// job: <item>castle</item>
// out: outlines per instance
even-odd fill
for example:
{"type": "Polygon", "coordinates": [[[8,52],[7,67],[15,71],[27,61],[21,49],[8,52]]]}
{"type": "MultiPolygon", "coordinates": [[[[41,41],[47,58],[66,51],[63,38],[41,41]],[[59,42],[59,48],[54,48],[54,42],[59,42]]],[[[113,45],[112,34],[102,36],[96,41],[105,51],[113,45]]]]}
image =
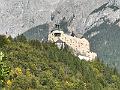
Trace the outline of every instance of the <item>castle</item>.
{"type": "Polygon", "coordinates": [[[59,29],[59,26],[56,27],[56,28],[49,33],[48,37],[48,41],[55,42],[56,42],[58,47],[60,48],[62,44],[63,47],[64,45],[64,43],[70,47],[71,48],[72,48],[75,54],[76,55],[81,59],[83,59],[87,61],[90,61],[96,58],[97,56],[97,54],[93,52],[90,51],[90,45],[87,39],[83,38],[77,38],[73,32],[72,33],[71,35],[68,35],[64,33],[64,32],[59,29]]]}

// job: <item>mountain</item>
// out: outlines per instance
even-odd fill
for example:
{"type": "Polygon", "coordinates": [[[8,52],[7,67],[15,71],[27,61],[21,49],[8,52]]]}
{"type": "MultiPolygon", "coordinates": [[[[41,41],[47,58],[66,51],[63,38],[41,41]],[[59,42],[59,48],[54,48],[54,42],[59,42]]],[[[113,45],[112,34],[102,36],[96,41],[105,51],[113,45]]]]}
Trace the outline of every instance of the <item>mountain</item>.
{"type": "Polygon", "coordinates": [[[50,22],[50,20],[51,12],[55,10],[57,3],[60,1],[58,0],[0,0],[0,34],[5,34],[13,36],[11,37],[15,37],[19,34],[23,33],[31,28],[33,28],[39,25],[46,24],[44,23],[50,22]]]}
{"type": "MultiPolygon", "coordinates": [[[[81,32],[83,31],[85,27],[84,26],[86,19],[91,12],[103,4],[108,2],[108,0],[71,0],[1,0],[0,3],[0,34],[5,34],[13,36],[11,37],[15,37],[19,34],[21,34],[25,32],[31,28],[33,28],[39,25],[41,25],[47,23],[49,24],[51,21],[51,12],[53,17],[54,16],[55,16],[53,21],[52,23],[53,25],[61,20],[65,17],[65,20],[70,22],[72,21],[72,23],[73,24],[68,23],[72,26],[70,28],[73,26],[75,26],[75,30],[76,29],[81,32]],[[71,21],[72,18],[75,14],[75,20],[71,21]],[[74,15],[73,14],[74,12],[74,15]]],[[[111,3],[114,2],[111,0],[110,4],[111,3]]]]}
{"type": "Polygon", "coordinates": [[[110,66],[114,67],[118,67],[117,68],[120,73],[120,63],[119,58],[120,60],[120,54],[119,50],[120,50],[119,46],[120,40],[119,41],[120,31],[120,10],[119,6],[114,3],[110,5],[107,3],[103,5],[96,9],[92,12],[90,14],[88,18],[88,22],[86,23],[86,27],[85,32],[83,36],[87,38],[90,41],[91,45],[91,50],[98,53],[98,57],[102,59],[105,63],[110,64],[110,66]]]}
{"type": "Polygon", "coordinates": [[[75,1],[71,0],[66,0],[63,2],[61,1],[58,5],[58,6],[55,11],[54,11],[52,15],[53,19],[52,21],[55,23],[59,23],[62,19],[64,19],[68,22],[68,26],[71,28],[74,27],[74,31],[77,31],[82,33],[85,31],[82,31],[86,28],[85,26],[87,18],[88,18],[89,14],[97,8],[101,6],[106,3],[108,3],[108,0],[73,0],[75,1]]]}
{"type": "MultiPolygon", "coordinates": [[[[73,0],[75,1],[71,0],[34,0],[1,0],[0,9],[0,34],[5,34],[13,36],[11,37],[15,37],[19,34],[21,34],[32,28],[37,27],[35,26],[41,25],[47,23],[52,23],[52,27],[55,23],[61,22],[59,23],[63,22],[63,26],[64,22],[67,22],[65,27],[61,27],[67,31],[66,25],[68,24],[69,31],[72,27],[74,27],[73,29],[74,31],[78,31],[79,33],[83,33],[86,27],[85,25],[88,17],[90,13],[96,9],[109,1],[109,4],[113,3],[114,0],[73,0]],[[52,16],[51,14],[52,12],[52,16]]],[[[116,3],[119,5],[117,1],[116,3]]]]}
{"type": "Polygon", "coordinates": [[[78,33],[84,34],[87,31],[85,30],[91,27],[91,25],[95,25],[94,23],[96,22],[101,23],[101,20],[104,18],[110,18],[108,19],[112,22],[115,22],[118,18],[119,20],[120,11],[119,6],[120,8],[120,1],[118,0],[86,0],[82,1],[78,0],[65,0],[64,2],[60,2],[58,5],[58,6],[52,14],[52,22],[55,23],[59,23],[64,19],[65,22],[66,20],[68,27],[69,31],[74,31],[78,33]]]}
{"type": "Polygon", "coordinates": [[[120,72],[120,60],[119,62],[120,56],[120,38],[119,40],[120,34],[120,27],[118,23],[119,23],[119,19],[112,23],[110,23],[109,19],[105,20],[104,22],[100,23],[99,24],[92,27],[84,34],[84,38],[85,36],[89,41],[91,45],[91,50],[95,52],[97,52],[99,59],[100,57],[103,61],[104,60],[105,63],[110,64],[110,66],[114,67],[118,67],[117,68],[120,72]]]}

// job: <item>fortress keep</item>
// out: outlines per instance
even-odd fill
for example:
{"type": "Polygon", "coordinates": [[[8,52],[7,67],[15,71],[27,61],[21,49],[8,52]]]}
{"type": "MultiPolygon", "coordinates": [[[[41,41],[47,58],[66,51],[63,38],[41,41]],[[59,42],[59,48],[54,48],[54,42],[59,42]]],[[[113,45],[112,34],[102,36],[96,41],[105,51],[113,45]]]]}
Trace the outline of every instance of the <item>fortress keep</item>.
{"type": "Polygon", "coordinates": [[[57,42],[57,47],[58,45],[59,49],[62,44],[64,47],[64,43],[70,47],[71,48],[72,48],[76,56],[77,55],[80,59],[84,59],[88,61],[91,60],[95,59],[97,56],[97,54],[93,52],[90,51],[90,45],[87,39],[83,38],[77,38],[73,32],[71,33],[73,34],[69,35],[66,34],[62,31],[61,31],[58,29],[59,27],[58,28],[50,32],[48,36],[48,41],[55,42],[57,42]],[[62,42],[63,40],[63,44],[62,42]]]}

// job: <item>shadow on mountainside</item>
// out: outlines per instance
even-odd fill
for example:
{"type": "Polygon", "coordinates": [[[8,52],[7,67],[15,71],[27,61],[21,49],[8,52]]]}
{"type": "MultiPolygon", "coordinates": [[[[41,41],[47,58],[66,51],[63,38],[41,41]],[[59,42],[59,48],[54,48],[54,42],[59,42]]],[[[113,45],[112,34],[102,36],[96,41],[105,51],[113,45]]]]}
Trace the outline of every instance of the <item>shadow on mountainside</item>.
{"type": "Polygon", "coordinates": [[[114,67],[116,66],[120,73],[120,27],[116,24],[120,21],[118,20],[117,19],[114,23],[110,24],[107,23],[109,22],[105,22],[98,26],[96,26],[92,28],[84,34],[84,38],[85,36],[89,41],[91,45],[91,50],[97,53],[99,58],[103,60],[104,60],[105,63],[109,64],[114,67]],[[94,33],[97,33],[95,34],[92,36],[90,36],[94,33]]]}
{"type": "Polygon", "coordinates": [[[37,40],[41,41],[42,39],[46,41],[48,37],[49,29],[49,25],[47,24],[41,24],[43,25],[39,25],[35,27],[34,27],[23,33],[24,37],[25,35],[27,39],[32,40],[37,40]]]}

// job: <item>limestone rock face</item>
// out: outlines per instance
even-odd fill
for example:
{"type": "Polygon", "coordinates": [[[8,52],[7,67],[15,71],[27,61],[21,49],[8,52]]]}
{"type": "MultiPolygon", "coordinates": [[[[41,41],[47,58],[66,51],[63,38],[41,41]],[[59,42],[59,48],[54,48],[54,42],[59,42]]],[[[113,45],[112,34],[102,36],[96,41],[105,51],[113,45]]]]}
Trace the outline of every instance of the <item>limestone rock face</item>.
{"type": "Polygon", "coordinates": [[[97,8],[108,2],[108,0],[65,0],[64,2],[60,2],[59,6],[58,7],[54,13],[53,12],[54,20],[52,20],[56,23],[63,19],[64,17],[66,20],[66,21],[70,22],[70,21],[74,14],[74,17],[75,15],[73,22],[72,20],[71,26],[76,27],[74,28],[81,32],[85,29],[85,24],[88,17],[90,13],[96,9],[97,8]]]}
{"type": "Polygon", "coordinates": [[[119,6],[120,8],[120,1],[118,0],[63,0],[63,2],[61,1],[58,6],[54,13],[53,14],[53,18],[54,16],[53,21],[54,23],[58,23],[62,20],[64,19],[68,24],[69,31],[76,31],[78,33],[84,34],[89,27],[90,29],[90,27],[101,23],[103,18],[108,19],[110,20],[110,24],[111,23],[117,20],[118,18],[119,20],[120,11],[119,6]],[[73,28],[74,26],[74,30],[73,28]]]}
{"type": "Polygon", "coordinates": [[[28,30],[29,29],[38,25],[40,25],[50,21],[51,11],[53,11],[56,6],[56,3],[60,0],[0,0],[0,34],[5,34],[7,31],[7,34],[12,35],[14,37],[18,35],[18,33],[20,34],[28,30]]]}

